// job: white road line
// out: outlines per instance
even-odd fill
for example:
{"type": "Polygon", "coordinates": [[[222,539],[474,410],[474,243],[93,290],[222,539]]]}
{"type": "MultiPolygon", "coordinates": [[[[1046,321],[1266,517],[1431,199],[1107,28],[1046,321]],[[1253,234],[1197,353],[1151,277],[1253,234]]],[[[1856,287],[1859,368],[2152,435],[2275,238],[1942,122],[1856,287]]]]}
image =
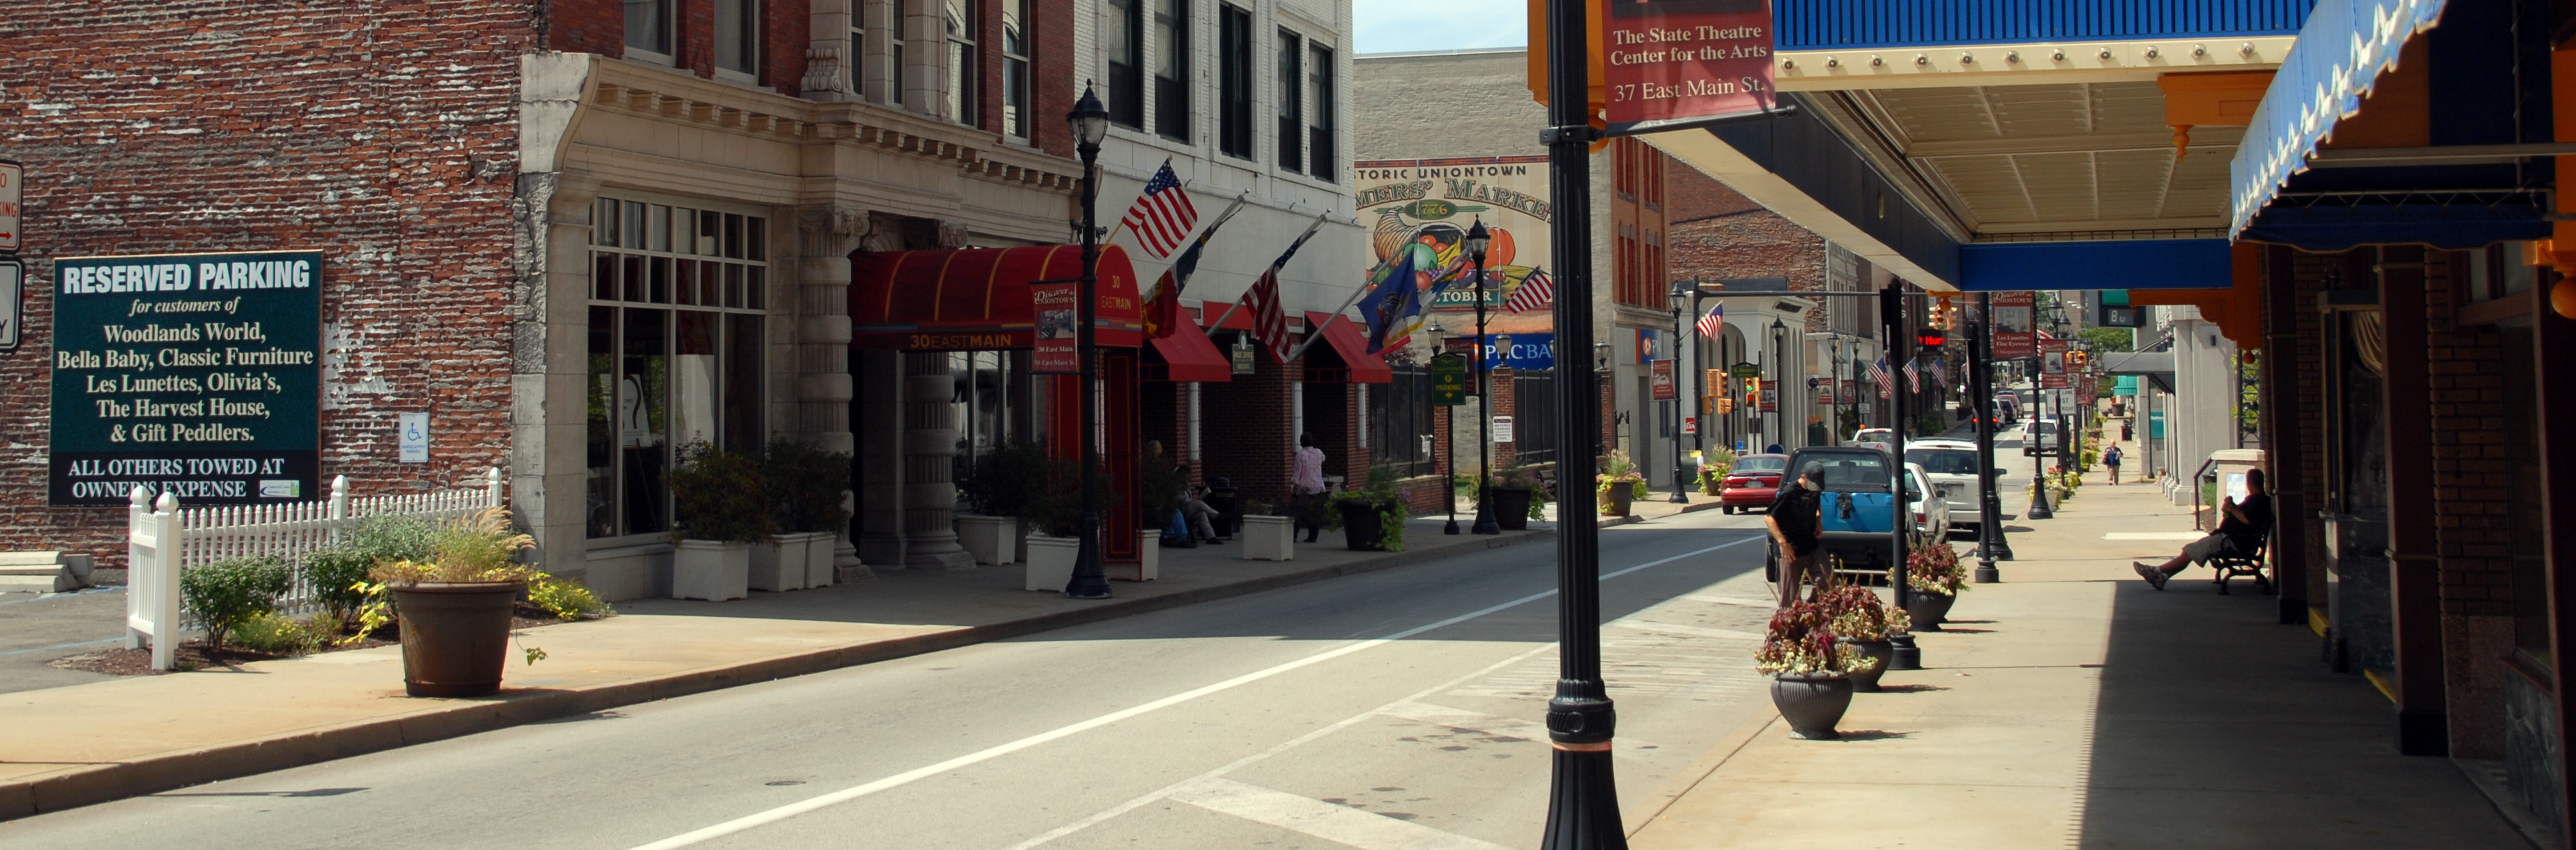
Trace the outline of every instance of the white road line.
{"type": "MultiPolygon", "coordinates": [[[[930,765],[817,796],[639,846],[634,850],[674,850],[901,786],[1175,705],[1438,629],[1475,619],[1557,595],[1553,589],[1376,638],[1358,641],[1236,677],[1113,712],[930,765]]],[[[1607,580],[1657,566],[1767,538],[1756,536],[1708,547],[1606,573],[1600,578],[1607,580]]]]}
{"type": "Polygon", "coordinates": [[[1196,783],[1173,794],[1172,799],[1217,812],[1313,836],[1364,850],[1507,850],[1502,845],[1452,833],[1416,823],[1216,777],[1196,783]]]}
{"type": "Polygon", "coordinates": [[[1604,625],[1641,630],[1713,638],[1762,640],[1766,635],[1751,632],[1720,629],[1688,625],[1621,619],[1604,625]]]}

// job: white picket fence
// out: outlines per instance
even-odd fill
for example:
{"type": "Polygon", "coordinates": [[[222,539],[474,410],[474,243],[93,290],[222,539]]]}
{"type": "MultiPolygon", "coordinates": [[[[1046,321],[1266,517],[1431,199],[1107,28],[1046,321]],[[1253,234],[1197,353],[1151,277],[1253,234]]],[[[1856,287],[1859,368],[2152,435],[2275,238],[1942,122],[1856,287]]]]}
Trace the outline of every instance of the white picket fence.
{"type": "Polygon", "coordinates": [[[300,615],[319,610],[322,604],[300,569],[304,555],[336,545],[349,528],[370,517],[405,516],[443,521],[503,504],[502,472],[493,467],[484,474],[482,486],[413,494],[352,498],[346,476],[334,477],[328,499],[263,505],[183,508],[174,496],[163,492],[155,502],[141,486],[132,491],[129,508],[128,611],[126,646],[133,649],[151,643],[153,670],[170,670],[180,636],[198,626],[183,616],[179,590],[180,571],[234,558],[274,556],[298,568],[296,582],[277,607],[280,614],[300,615]]]}

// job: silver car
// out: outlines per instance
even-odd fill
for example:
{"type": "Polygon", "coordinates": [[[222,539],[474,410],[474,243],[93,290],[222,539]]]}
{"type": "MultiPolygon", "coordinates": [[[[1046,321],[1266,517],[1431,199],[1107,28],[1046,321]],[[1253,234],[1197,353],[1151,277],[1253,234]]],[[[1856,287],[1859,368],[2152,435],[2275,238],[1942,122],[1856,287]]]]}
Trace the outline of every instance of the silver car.
{"type": "Polygon", "coordinates": [[[1974,528],[1981,519],[1982,480],[1978,474],[1977,451],[1974,443],[1960,440],[1935,439],[1908,441],[1904,458],[1910,466],[1919,466],[1933,489],[1944,494],[1952,526],[1974,528]]]}
{"type": "Polygon", "coordinates": [[[1912,519],[1917,543],[1926,545],[1948,540],[1952,527],[1952,513],[1948,498],[1949,488],[1928,482],[1925,469],[1921,465],[1909,462],[1905,465],[1908,510],[1912,519]]]}

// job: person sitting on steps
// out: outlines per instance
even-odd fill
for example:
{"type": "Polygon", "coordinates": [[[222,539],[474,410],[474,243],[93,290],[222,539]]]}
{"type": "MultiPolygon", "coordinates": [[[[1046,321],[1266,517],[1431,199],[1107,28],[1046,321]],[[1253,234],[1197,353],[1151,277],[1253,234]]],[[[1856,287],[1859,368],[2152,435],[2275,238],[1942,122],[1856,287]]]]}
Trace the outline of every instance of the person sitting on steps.
{"type": "Polygon", "coordinates": [[[2139,575],[2161,592],[2170,577],[2194,563],[2206,564],[2211,558],[2234,553],[2251,553],[2262,547],[2274,521],[2273,505],[2267,490],[2265,473],[2259,469],[2249,469],[2246,473],[2247,497],[2241,502],[2229,497],[2219,507],[2225,518],[2213,532],[2183,547],[2181,553],[2161,564],[2151,565],[2141,562],[2132,562],[2139,575]]]}

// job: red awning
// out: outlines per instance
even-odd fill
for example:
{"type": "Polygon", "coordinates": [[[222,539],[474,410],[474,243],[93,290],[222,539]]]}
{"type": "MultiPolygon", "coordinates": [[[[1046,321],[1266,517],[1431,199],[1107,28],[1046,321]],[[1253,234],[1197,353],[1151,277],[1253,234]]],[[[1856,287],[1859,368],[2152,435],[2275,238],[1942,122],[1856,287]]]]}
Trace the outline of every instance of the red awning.
{"type": "Polygon", "coordinates": [[[1231,361],[1210,342],[1204,332],[1194,327],[1183,327],[1166,337],[1150,339],[1150,349],[1162,362],[1157,363],[1150,357],[1145,359],[1142,375],[1145,380],[1158,380],[1174,382],[1229,382],[1232,376],[1231,361]]]}
{"type": "MultiPolygon", "coordinates": [[[[1032,347],[1031,281],[1073,279],[1081,275],[1081,252],[1078,246],[1052,245],[1002,249],[934,250],[854,254],[849,300],[854,348],[914,350],[993,350],[1032,347]]],[[[1112,245],[1103,247],[1097,264],[1098,344],[1134,348],[1142,343],[1141,303],[1135,273],[1122,247],[1112,245]]]]}
{"type": "Polygon", "coordinates": [[[1309,360],[1309,376],[1317,375],[1317,366],[1327,365],[1313,360],[1319,352],[1340,361],[1340,365],[1347,369],[1349,383],[1392,383],[1392,371],[1380,355],[1368,353],[1366,340],[1348,317],[1325,324],[1333,315],[1309,311],[1304,314],[1309,328],[1323,327],[1321,345],[1310,346],[1306,355],[1309,360]]]}

